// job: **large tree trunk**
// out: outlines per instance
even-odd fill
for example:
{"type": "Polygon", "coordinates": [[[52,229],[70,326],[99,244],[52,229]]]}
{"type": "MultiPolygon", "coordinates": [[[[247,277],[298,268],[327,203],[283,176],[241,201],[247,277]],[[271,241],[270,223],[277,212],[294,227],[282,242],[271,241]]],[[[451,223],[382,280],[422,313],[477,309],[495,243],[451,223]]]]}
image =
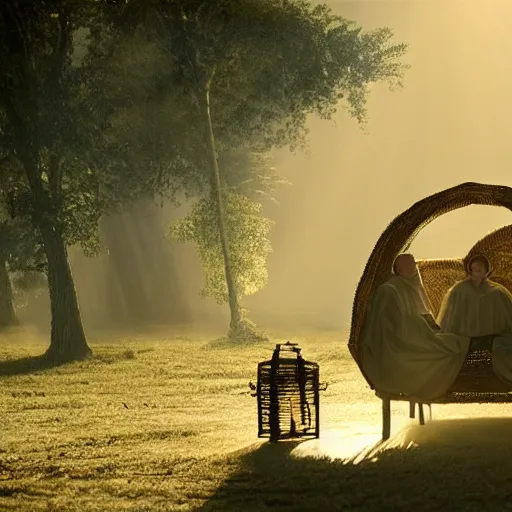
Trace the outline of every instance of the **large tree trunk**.
{"type": "Polygon", "coordinates": [[[5,260],[0,262],[0,329],[11,327],[18,325],[19,323],[13,304],[13,299],[12,288],[6,262],[5,260]]]}
{"type": "Polygon", "coordinates": [[[46,354],[50,359],[56,362],[64,362],[83,359],[91,354],[91,350],[87,344],[80,314],[76,292],[68,259],[67,250],[62,235],[58,229],[47,221],[41,219],[38,223],[41,233],[48,262],[48,280],[51,309],[51,339],[50,346],[46,354]]]}
{"type": "Polygon", "coordinates": [[[77,297],[67,251],[61,227],[55,216],[57,210],[53,202],[57,199],[51,196],[44,188],[37,166],[37,151],[24,151],[24,147],[20,146],[20,158],[24,165],[32,195],[33,206],[32,221],[40,232],[47,261],[48,282],[51,314],[51,334],[50,345],[45,356],[55,363],[61,363],[83,359],[89,356],[92,352],[87,344],[80,314],[77,297]]]}
{"type": "Polygon", "coordinates": [[[224,262],[225,277],[228,291],[230,312],[231,318],[230,326],[233,331],[240,326],[242,319],[242,313],[238,298],[235,281],[232,271],[227,235],[225,225],[225,218],[223,194],[219,168],[217,159],[210,107],[210,85],[206,86],[204,99],[201,103],[203,104],[204,113],[208,128],[207,142],[211,160],[211,190],[212,198],[216,205],[218,226],[224,262]]]}

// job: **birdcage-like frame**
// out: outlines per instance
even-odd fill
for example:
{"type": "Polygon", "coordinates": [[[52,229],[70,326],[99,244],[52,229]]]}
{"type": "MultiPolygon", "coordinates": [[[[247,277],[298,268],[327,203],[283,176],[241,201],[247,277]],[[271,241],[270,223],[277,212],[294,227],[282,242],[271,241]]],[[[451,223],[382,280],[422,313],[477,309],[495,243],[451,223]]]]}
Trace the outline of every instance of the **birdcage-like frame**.
{"type": "Polygon", "coordinates": [[[318,438],[320,422],[319,413],[319,367],[317,363],[307,361],[302,357],[300,348],[294,343],[288,342],[284,344],[277,344],[271,360],[265,361],[258,364],[256,393],[258,408],[258,438],[269,438],[272,443],[284,439],[305,438],[318,438]]]}

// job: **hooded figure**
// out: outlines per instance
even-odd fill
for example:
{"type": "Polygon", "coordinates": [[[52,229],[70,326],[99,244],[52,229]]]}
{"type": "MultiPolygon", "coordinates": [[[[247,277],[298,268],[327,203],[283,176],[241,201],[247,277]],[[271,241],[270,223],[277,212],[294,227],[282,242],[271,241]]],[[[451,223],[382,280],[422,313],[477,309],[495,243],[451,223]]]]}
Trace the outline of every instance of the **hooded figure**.
{"type": "Polygon", "coordinates": [[[483,255],[475,255],[469,259],[466,265],[467,278],[457,283],[448,291],[443,300],[438,317],[438,322],[443,332],[473,337],[488,337],[493,339],[492,350],[492,361],[495,374],[507,383],[512,384],[512,296],[506,288],[488,279],[492,270],[489,260],[483,255]]]}
{"type": "Polygon", "coordinates": [[[419,402],[433,401],[444,396],[456,378],[464,362],[470,343],[469,336],[453,334],[441,334],[433,319],[429,300],[426,294],[413,255],[402,254],[397,257],[393,266],[394,275],[377,289],[368,312],[363,333],[362,348],[362,360],[363,370],[373,385],[378,396],[401,395],[405,398],[419,402]]]}

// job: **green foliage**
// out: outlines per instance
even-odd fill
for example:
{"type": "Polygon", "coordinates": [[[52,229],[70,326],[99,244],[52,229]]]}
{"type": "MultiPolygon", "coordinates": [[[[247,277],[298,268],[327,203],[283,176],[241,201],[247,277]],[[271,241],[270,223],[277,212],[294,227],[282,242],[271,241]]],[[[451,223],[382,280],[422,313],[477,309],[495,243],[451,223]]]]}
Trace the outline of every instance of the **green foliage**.
{"type": "Polygon", "coordinates": [[[38,232],[34,228],[27,217],[7,220],[0,223],[0,259],[7,262],[11,271],[28,272],[40,272],[45,270],[46,266],[46,259],[38,232]]]}
{"type": "MultiPolygon", "coordinates": [[[[256,293],[266,285],[268,276],[266,264],[271,250],[269,235],[274,223],[261,215],[262,206],[243,195],[230,191],[225,191],[226,228],[230,252],[232,268],[240,297],[256,293]]],[[[228,302],[228,294],[224,270],[224,263],[218,228],[215,202],[209,199],[201,198],[193,205],[190,213],[171,227],[171,237],[178,241],[191,243],[196,246],[203,266],[205,279],[203,295],[212,297],[220,304],[228,302]]]]}
{"type": "Polygon", "coordinates": [[[6,146],[17,158],[19,165],[11,165],[4,171],[9,179],[1,188],[8,197],[28,198],[24,214],[35,219],[45,217],[57,229],[63,233],[68,244],[81,243],[86,244],[97,229],[97,178],[91,169],[94,159],[93,155],[99,134],[98,119],[89,109],[85,97],[92,91],[86,91],[80,70],[72,59],[75,31],[83,21],[84,9],[75,1],[52,1],[34,4],[30,2],[6,0],[0,8],[0,65],[5,72],[0,80],[0,107],[6,146]]]}
{"type": "Polygon", "coordinates": [[[0,193],[0,264],[7,264],[7,268],[11,282],[15,306],[20,307],[26,305],[29,297],[41,292],[46,285],[46,276],[47,262],[40,236],[33,224],[29,215],[30,207],[27,208],[28,192],[23,186],[20,174],[20,166],[9,152],[5,144],[0,150],[3,157],[0,167],[0,174],[4,179],[0,193]]]}
{"type": "Polygon", "coordinates": [[[104,130],[103,165],[109,171],[103,173],[102,189],[111,210],[144,195],[164,196],[174,200],[178,194],[195,193],[205,188],[204,177],[197,169],[206,167],[206,160],[201,148],[202,141],[198,135],[197,122],[190,114],[191,108],[187,93],[178,87],[170,88],[173,59],[171,55],[163,50],[161,42],[152,38],[152,29],[125,32],[123,27],[116,27],[115,35],[106,42],[103,32],[91,35],[90,50],[85,63],[92,88],[101,93],[91,98],[91,108],[106,113],[107,119],[104,130]]]}
{"type": "MultiPolygon", "coordinates": [[[[172,82],[177,88],[190,91],[191,123],[200,139],[205,140],[207,123],[203,116],[206,111],[211,119],[222,183],[227,184],[252,198],[258,194],[271,196],[279,179],[277,173],[264,160],[272,148],[286,146],[293,148],[305,141],[307,116],[314,113],[328,119],[335,113],[340,100],[344,100],[349,112],[361,123],[365,122],[368,87],[371,82],[387,81],[391,88],[400,84],[405,67],[400,61],[406,46],[391,43],[392,32],[387,28],[364,34],[354,23],[337,16],[325,5],[315,7],[303,0],[276,2],[272,0],[221,0],[215,3],[192,0],[186,2],[155,2],[149,10],[160,22],[162,39],[167,42],[167,52],[174,56],[172,82]],[[255,165],[254,158],[257,154],[260,161],[255,165]],[[209,109],[204,107],[209,97],[209,109]]],[[[243,229],[235,230],[232,215],[244,217],[240,210],[229,206],[233,199],[228,197],[218,211],[210,199],[201,199],[193,208],[191,215],[174,229],[176,239],[195,243],[204,266],[206,283],[204,293],[213,296],[221,303],[228,300],[226,282],[233,274],[240,297],[252,292],[244,276],[250,267],[240,263],[240,258],[253,258],[256,275],[264,276],[256,288],[266,281],[266,249],[259,249],[265,257],[260,257],[255,248],[233,240],[244,240],[243,229]],[[228,232],[228,252],[223,255],[219,241],[220,209],[223,205],[228,232]]],[[[205,182],[216,183],[211,177],[212,167],[196,165],[205,172],[205,182]]],[[[233,324],[235,303],[232,299],[230,303],[233,324]]],[[[207,188],[203,196],[211,197],[207,188]]],[[[198,151],[199,159],[205,151],[198,151]]]]}
{"type": "MultiPolygon", "coordinates": [[[[104,11],[109,9],[103,2],[82,2],[78,0],[54,0],[35,3],[25,0],[6,0],[0,7],[0,66],[5,72],[0,75],[0,145],[16,157],[18,165],[12,164],[1,170],[1,189],[18,204],[24,202],[23,214],[42,220],[61,233],[67,246],[79,244],[91,256],[100,249],[98,227],[101,217],[148,190],[153,181],[150,172],[156,175],[151,155],[163,153],[162,149],[170,144],[168,138],[160,144],[139,144],[140,148],[128,143],[146,134],[149,140],[157,132],[147,123],[139,128],[138,113],[144,109],[145,118],[152,119],[148,107],[157,84],[149,68],[157,69],[154,61],[147,57],[153,52],[146,40],[137,70],[126,65],[126,45],[118,49],[118,39],[104,11]],[[131,69],[130,80],[120,71],[123,67],[131,69]]],[[[162,137],[168,124],[157,135],[162,137]]]]}
{"type": "Polygon", "coordinates": [[[368,84],[383,81],[394,87],[400,84],[406,66],[400,60],[406,49],[405,45],[392,43],[392,31],[386,28],[365,33],[354,23],[334,14],[326,5],[312,6],[310,2],[299,0],[277,3],[273,0],[222,0],[215,2],[194,1],[167,3],[161,2],[155,7],[168,31],[170,51],[176,58],[176,81],[185,81],[194,95],[200,95],[205,83],[210,79],[214,128],[220,151],[227,146],[237,147],[250,141],[261,149],[297,144],[304,140],[306,116],[312,112],[328,119],[336,110],[341,98],[350,111],[361,123],[365,121],[368,84]]]}
{"type": "Polygon", "coordinates": [[[272,159],[269,152],[260,152],[252,151],[247,147],[242,147],[232,150],[219,156],[219,165],[223,172],[223,175],[228,186],[239,193],[257,201],[268,200],[275,201],[274,195],[279,185],[290,184],[288,180],[279,174],[278,170],[272,164],[272,159]]]}
{"type": "Polygon", "coordinates": [[[22,222],[29,218],[45,237],[46,250],[60,246],[79,244],[91,255],[99,250],[98,225],[101,217],[143,194],[199,198],[188,217],[174,230],[177,238],[197,244],[207,276],[204,292],[223,302],[227,292],[215,208],[211,200],[212,168],[207,148],[206,91],[210,93],[213,130],[223,186],[229,191],[225,209],[233,271],[241,295],[253,293],[265,285],[271,223],[261,216],[261,207],[254,201],[273,196],[276,185],[283,181],[267,161],[269,149],[286,146],[295,147],[305,141],[308,114],[331,118],[341,100],[357,120],[364,124],[369,83],[384,81],[392,87],[400,85],[405,66],[400,62],[406,46],[393,43],[389,28],[365,33],[353,23],[335,15],[326,5],[314,6],[304,0],[277,1],[273,0],[129,0],[117,1],[45,0],[5,0],[0,3],[0,143],[19,163],[0,170],[0,186],[22,222]]]}
{"type": "MultiPolygon", "coordinates": [[[[133,55],[134,63],[121,59],[117,76],[123,83],[121,89],[141,82],[140,75],[145,75],[146,91],[153,100],[151,113],[145,114],[143,107],[135,117],[135,131],[128,136],[134,154],[145,155],[153,162],[144,164],[150,182],[157,175],[158,185],[169,184],[195,195],[207,194],[210,172],[205,147],[206,133],[201,111],[206,84],[210,83],[211,113],[218,156],[224,181],[230,182],[229,173],[237,168],[225,166],[222,162],[231,159],[233,152],[264,153],[272,148],[288,146],[294,148],[306,141],[306,121],[309,114],[316,114],[329,119],[341,104],[362,124],[366,118],[366,99],[372,82],[387,82],[392,89],[400,85],[406,67],[401,60],[407,46],[392,42],[392,31],[386,28],[364,33],[355,23],[335,15],[326,5],[314,6],[303,0],[276,2],[272,0],[165,1],[126,0],[122,13],[111,8],[110,16],[123,21],[123,42],[117,52],[133,55]],[[150,172],[151,165],[158,165],[158,172],[150,172]],[[167,114],[159,114],[159,104],[167,114]],[[165,142],[158,139],[163,131],[165,142]]],[[[127,109],[126,114],[131,116],[135,109],[127,109]]]]}
{"type": "MultiPolygon", "coordinates": [[[[304,140],[306,115],[313,112],[329,118],[342,96],[352,114],[363,121],[368,83],[381,80],[398,85],[405,67],[400,61],[406,46],[392,43],[390,29],[364,33],[352,23],[332,14],[331,9],[299,0],[277,3],[271,0],[172,1],[81,2],[77,0],[54,0],[36,4],[26,0],[6,0],[3,4],[0,23],[1,68],[5,70],[0,79],[0,131],[22,160],[37,154],[37,167],[46,199],[44,208],[62,228],[68,245],[79,243],[92,252],[98,249],[97,227],[100,216],[145,192],[174,196],[183,192],[193,195],[204,193],[209,184],[207,157],[204,153],[204,128],[198,114],[198,97],[206,80],[215,72],[211,92],[214,129],[220,162],[241,149],[260,154],[273,146],[294,145],[304,140]]],[[[244,194],[264,190],[254,181],[245,180],[244,194]]],[[[221,165],[225,181],[230,182],[229,171],[238,167],[221,165]]]]}
{"type": "Polygon", "coordinates": [[[13,219],[2,214],[0,224],[0,264],[6,264],[11,282],[15,307],[22,307],[27,304],[29,298],[38,295],[46,287],[46,259],[39,235],[28,217],[17,217],[13,219]]]}
{"type": "Polygon", "coordinates": [[[39,294],[46,285],[46,258],[39,234],[32,224],[28,216],[19,216],[11,219],[4,211],[0,223],[0,260],[1,264],[7,263],[13,294],[15,306],[20,307],[26,305],[28,298],[39,294]]]}
{"type": "Polygon", "coordinates": [[[36,273],[43,272],[46,268],[46,258],[39,233],[33,225],[30,216],[30,207],[28,203],[28,192],[20,184],[11,178],[19,173],[19,164],[11,158],[5,159],[0,168],[0,175],[5,175],[5,180],[0,187],[0,261],[8,264],[9,272],[36,273]]]}

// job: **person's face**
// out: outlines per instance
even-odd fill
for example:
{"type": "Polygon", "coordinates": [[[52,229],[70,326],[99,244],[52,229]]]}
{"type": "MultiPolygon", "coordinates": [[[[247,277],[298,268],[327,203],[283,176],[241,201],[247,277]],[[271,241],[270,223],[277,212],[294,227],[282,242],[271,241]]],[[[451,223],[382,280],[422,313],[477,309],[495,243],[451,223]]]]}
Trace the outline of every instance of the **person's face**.
{"type": "Polygon", "coordinates": [[[417,272],[417,266],[415,260],[412,256],[402,256],[397,262],[397,273],[401,276],[407,278],[413,277],[417,272]]]}
{"type": "Polygon", "coordinates": [[[485,277],[487,273],[486,268],[484,263],[479,261],[476,261],[471,264],[471,276],[477,278],[483,278],[485,277]]]}

